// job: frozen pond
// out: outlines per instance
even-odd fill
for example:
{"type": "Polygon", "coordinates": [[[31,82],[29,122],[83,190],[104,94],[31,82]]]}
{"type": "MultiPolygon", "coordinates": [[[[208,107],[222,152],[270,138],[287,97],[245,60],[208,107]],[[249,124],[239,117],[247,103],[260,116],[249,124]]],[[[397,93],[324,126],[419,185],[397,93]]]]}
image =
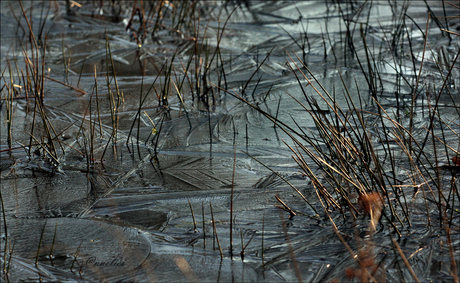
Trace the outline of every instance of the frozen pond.
{"type": "Polygon", "coordinates": [[[460,198],[458,176],[460,164],[460,63],[456,60],[460,50],[459,8],[441,1],[245,1],[1,1],[1,206],[1,280],[9,281],[272,282],[382,282],[450,282],[457,280],[460,267],[460,198]]]}

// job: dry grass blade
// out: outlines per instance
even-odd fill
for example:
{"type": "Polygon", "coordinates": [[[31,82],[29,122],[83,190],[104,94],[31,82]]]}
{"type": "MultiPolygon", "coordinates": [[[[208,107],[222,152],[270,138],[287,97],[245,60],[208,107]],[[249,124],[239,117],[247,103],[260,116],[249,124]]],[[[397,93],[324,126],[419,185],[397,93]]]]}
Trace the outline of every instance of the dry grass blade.
{"type": "Polygon", "coordinates": [[[404,262],[409,271],[415,282],[419,283],[421,282],[418,278],[414,271],[410,265],[408,261],[400,247],[396,240],[392,238],[393,239],[391,239],[394,245],[404,262]]]}

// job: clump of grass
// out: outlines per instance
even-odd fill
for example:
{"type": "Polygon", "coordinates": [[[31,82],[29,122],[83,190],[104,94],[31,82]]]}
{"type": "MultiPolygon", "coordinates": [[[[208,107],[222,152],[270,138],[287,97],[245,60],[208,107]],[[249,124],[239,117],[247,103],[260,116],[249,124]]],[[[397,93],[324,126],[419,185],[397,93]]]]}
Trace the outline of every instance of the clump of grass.
{"type": "MultiPolygon", "coordinates": [[[[435,93],[435,103],[427,102],[429,122],[424,129],[426,134],[419,134],[420,130],[416,130],[415,99],[420,90],[419,84],[422,80],[422,65],[417,73],[415,85],[412,89],[412,102],[404,121],[380,103],[379,76],[376,60],[371,53],[371,48],[367,45],[365,31],[361,29],[368,69],[366,70],[360,63],[361,69],[366,76],[373,111],[364,108],[360,86],[356,83],[357,93],[351,93],[344,81],[343,88],[346,105],[336,103],[336,92],[330,94],[298,56],[295,60],[288,54],[292,71],[304,96],[302,101],[291,96],[294,102],[299,104],[312,119],[315,124],[316,131],[305,132],[302,126],[293,121],[296,127],[291,126],[246,100],[243,95],[230,93],[269,119],[277,127],[290,137],[292,143],[285,142],[292,152],[295,161],[304,175],[310,179],[323,210],[322,216],[328,215],[334,227],[333,214],[337,212],[350,221],[357,221],[364,215],[368,215],[370,219],[368,238],[379,230],[385,230],[399,239],[413,226],[415,205],[414,200],[420,197],[424,203],[425,218],[429,226],[440,228],[447,241],[449,255],[451,259],[451,274],[454,281],[458,281],[455,256],[457,252],[450,239],[455,216],[460,198],[457,185],[446,186],[447,180],[442,175],[441,169],[452,169],[450,184],[457,184],[455,169],[450,165],[440,166],[441,160],[446,160],[449,165],[452,157],[456,158],[458,150],[448,145],[447,137],[460,136],[452,126],[452,121],[447,121],[442,115],[442,109],[438,102],[445,89],[458,55],[450,63],[446,77],[442,76],[442,88],[435,93]],[[311,88],[313,95],[308,95],[310,91],[305,88],[311,88]]],[[[374,260],[372,242],[368,240],[368,247],[356,253],[349,248],[354,258],[360,259],[358,268],[350,268],[345,271],[350,278],[359,278],[362,282],[385,279],[385,272],[374,260]]],[[[419,281],[417,276],[395,239],[391,237],[394,249],[403,261],[413,280],[419,281]]],[[[291,210],[282,201],[278,200],[286,211],[291,210]]],[[[452,102],[458,111],[458,101],[452,98],[452,102]]],[[[424,39],[426,48],[428,25],[424,39]]],[[[340,232],[335,227],[340,239],[340,232]]]]}
{"type": "MultiPolygon", "coordinates": [[[[24,89],[26,95],[26,99],[29,99],[29,93],[31,93],[35,103],[34,108],[33,122],[29,133],[30,135],[28,155],[32,156],[33,151],[32,148],[37,147],[36,152],[42,152],[49,163],[56,167],[59,163],[56,145],[55,143],[57,135],[52,124],[48,118],[44,102],[45,96],[45,90],[44,86],[45,78],[45,57],[47,45],[46,37],[44,34],[44,28],[46,21],[46,16],[43,15],[45,2],[42,3],[41,15],[40,28],[37,37],[34,33],[32,24],[23,6],[21,1],[19,1],[22,10],[23,16],[27,24],[27,28],[24,28],[18,18],[14,15],[19,24],[24,32],[28,31],[28,44],[21,43],[26,69],[26,77],[21,69],[23,87],[14,81],[14,75],[8,60],[9,75],[10,79],[6,85],[8,90],[7,99],[7,118],[8,135],[7,139],[9,148],[12,148],[13,138],[12,134],[13,122],[13,99],[20,97],[16,89],[24,89]],[[36,119],[38,113],[43,129],[37,129],[37,123],[36,119]],[[38,131],[40,136],[36,135],[38,131]]],[[[17,78],[20,79],[19,70],[16,62],[17,78]]],[[[49,5],[47,14],[51,11],[49,5]]],[[[32,12],[33,6],[32,7],[30,12],[32,12]]]]}

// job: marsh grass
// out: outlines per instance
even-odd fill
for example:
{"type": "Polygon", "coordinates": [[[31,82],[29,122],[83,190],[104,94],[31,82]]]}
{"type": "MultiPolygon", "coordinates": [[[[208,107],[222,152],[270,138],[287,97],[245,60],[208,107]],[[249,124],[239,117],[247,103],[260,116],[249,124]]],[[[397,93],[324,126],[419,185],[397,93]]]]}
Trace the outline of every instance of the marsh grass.
{"type": "MultiPolygon", "coordinates": [[[[149,34],[160,43],[165,34],[177,37],[185,38],[185,47],[181,46],[158,68],[154,62],[157,73],[145,95],[143,74],[137,109],[127,135],[120,127],[121,114],[125,98],[117,80],[116,53],[111,47],[109,33],[105,31],[105,81],[110,119],[110,125],[103,125],[103,96],[99,91],[97,68],[94,64],[94,86],[78,130],[77,139],[82,136],[84,149],[78,152],[86,158],[87,173],[94,173],[96,159],[102,164],[107,150],[111,144],[115,155],[121,137],[126,137],[126,146],[137,144],[140,163],[116,180],[78,215],[84,218],[98,201],[104,199],[147,162],[158,163],[159,139],[168,137],[163,132],[166,122],[171,120],[171,100],[177,99],[180,113],[185,115],[189,131],[194,127],[190,115],[196,105],[207,110],[210,152],[213,144],[212,113],[222,95],[231,95],[268,119],[276,130],[281,130],[289,139],[284,141],[303,176],[309,178],[316,199],[307,196],[284,176],[248,153],[249,132],[246,124],[246,154],[284,181],[309,208],[309,212],[300,211],[286,201],[287,195],[276,195],[284,238],[296,278],[300,282],[303,278],[284,212],[288,213],[289,220],[305,216],[309,220],[326,221],[350,255],[351,262],[342,272],[349,280],[383,281],[389,265],[377,260],[375,254],[378,248],[376,242],[384,231],[391,242],[395,260],[394,264],[401,275],[404,268],[408,270],[413,280],[420,281],[399,241],[420,219],[414,217],[416,210],[423,208],[427,225],[445,236],[451,267],[451,278],[458,283],[455,237],[458,233],[458,204],[460,200],[457,177],[460,146],[450,142],[453,136],[458,138],[458,123],[442,116],[441,98],[448,94],[456,113],[460,115],[460,107],[450,86],[457,68],[458,53],[452,58],[442,50],[439,58],[433,60],[441,78],[441,87],[425,79],[426,51],[431,48],[428,43],[430,18],[444,31],[448,25],[429,15],[425,30],[420,29],[424,39],[421,61],[411,60],[413,75],[404,75],[402,60],[398,53],[406,53],[416,57],[406,17],[410,2],[405,2],[399,14],[394,16],[394,32],[383,32],[396,75],[395,107],[389,107],[382,98],[385,78],[380,71],[381,61],[369,39],[369,14],[362,23],[354,19],[361,17],[362,7],[355,10],[352,2],[337,3],[346,31],[340,47],[347,61],[350,55],[356,59],[367,86],[361,86],[355,81],[357,93],[353,93],[339,71],[343,83],[342,94],[336,88],[330,93],[308,66],[310,44],[307,25],[298,36],[283,29],[303,54],[298,56],[286,50],[287,62],[303,96],[299,99],[288,93],[289,98],[311,117],[315,130],[309,129],[296,120],[284,121],[280,118],[281,95],[275,113],[264,110],[256,100],[262,76],[257,77],[274,52],[275,47],[268,50],[260,63],[258,53],[255,71],[242,83],[239,93],[229,90],[227,66],[232,66],[232,57],[226,62],[220,45],[229,19],[239,6],[230,13],[222,27],[217,27],[216,46],[210,47],[208,35],[209,22],[203,27],[199,13],[199,1],[158,1],[149,6],[146,1],[132,7],[132,13],[127,27],[138,47],[137,56],[140,65],[145,67],[140,51],[149,34]],[[357,248],[350,246],[343,230],[363,220],[366,224],[365,237],[357,228],[355,241],[360,243],[357,248]],[[151,131],[143,144],[155,153],[141,157],[141,119],[144,113],[151,125],[151,131]],[[417,129],[417,110],[419,106],[428,118],[428,123],[417,129]],[[152,118],[142,109],[156,99],[156,112],[152,118]],[[95,143],[97,137],[107,140],[101,154],[95,143]],[[403,87],[410,87],[410,102],[403,95],[403,87]],[[336,103],[339,95],[345,96],[345,104],[336,103]],[[423,205],[416,206],[414,201],[420,199],[423,205]],[[427,98],[418,106],[420,96],[427,98]],[[182,55],[187,52],[189,56],[185,62],[182,55]]],[[[13,149],[14,103],[22,89],[34,102],[34,117],[31,128],[28,155],[33,156],[33,146],[45,153],[50,164],[59,166],[58,146],[64,147],[50,121],[45,103],[45,78],[56,81],[45,74],[46,33],[44,29],[46,19],[40,24],[38,40],[21,3],[23,14],[28,26],[29,44],[22,46],[26,68],[25,73],[16,66],[16,76],[9,60],[2,74],[6,91],[7,142],[9,149],[13,149]],[[22,79],[22,88],[13,80],[15,76],[22,79]],[[3,75],[9,72],[9,80],[3,75]]],[[[245,243],[242,229],[235,223],[234,195],[237,158],[236,129],[233,120],[233,169],[231,183],[228,224],[229,230],[229,256],[232,260],[238,245],[233,243],[233,233],[239,229],[241,240],[240,258],[244,261],[251,242],[259,236],[255,231],[245,243]]],[[[5,236],[3,273],[7,275],[14,247],[9,242],[4,202],[0,190],[5,236]]],[[[328,44],[337,64],[339,51],[333,45],[333,36],[327,26],[321,37],[325,61],[329,59],[328,44]]],[[[72,87],[68,79],[71,57],[66,58],[62,36],[62,60],[66,77],[64,85],[88,96],[79,86],[86,58],[81,67],[77,87],[72,87]]],[[[218,235],[213,208],[209,200],[212,223],[213,251],[216,241],[221,259],[227,257],[218,235]]],[[[266,222],[264,211],[261,235],[261,253],[262,269],[266,267],[264,235],[266,222]]],[[[205,203],[202,202],[202,235],[204,250],[206,245],[205,203]]],[[[79,252],[82,242],[73,255],[72,273],[75,265],[82,273],[83,263],[79,262],[79,252]]],[[[188,199],[194,234],[199,232],[192,203],[188,199]]],[[[52,261],[57,229],[56,225],[49,257],[52,261]]],[[[37,247],[36,266],[39,259],[44,227],[37,247]]],[[[318,272],[314,279],[332,279],[318,272]]],[[[272,90],[273,83],[263,99],[264,103],[272,90]]],[[[184,273],[194,275],[187,264],[184,273]]],[[[25,34],[27,29],[18,20],[19,26],[25,34]]],[[[177,266],[188,262],[182,257],[177,266]]]]}
{"type": "Polygon", "coordinates": [[[3,249],[3,260],[2,273],[4,274],[8,274],[12,253],[12,248],[10,251],[9,247],[10,243],[8,236],[7,220],[6,219],[5,207],[1,190],[0,191],[0,203],[2,206],[2,216],[3,225],[5,233],[5,241],[3,249]],[[7,260],[8,255],[11,257],[7,260]]]}
{"type": "Polygon", "coordinates": [[[36,253],[35,262],[35,266],[37,266],[39,261],[40,251],[42,245],[43,237],[45,233],[45,230],[47,222],[45,220],[45,222],[42,229],[39,240],[36,253]]]}
{"type": "MultiPolygon", "coordinates": [[[[447,183],[456,184],[456,177],[452,170],[451,180],[446,182],[441,169],[452,168],[451,159],[458,155],[458,150],[447,144],[446,137],[459,135],[452,127],[452,122],[443,118],[439,103],[457,62],[458,54],[447,64],[445,59],[443,67],[436,61],[442,81],[441,88],[434,93],[435,101],[426,100],[428,111],[429,123],[424,128],[426,135],[416,133],[415,128],[416,98],[421,95],[420,86],[422,79],[423,66],[428,39],[428,17],[425,31],[422,57],[418,72],[414,74],[415,79],[408,110],[409,114],[403,123],[400,113],[400,99],[397,92],[397,115],[388,111],[380,102],[381,90],[382,80],[378,71],[377,60],[372,54],[366,40],[365,30],[360,26],[361,35],[366,61],[366,65],[360,62],[355,44],[351,45],[366,81],[372,103],[376,112],[363,109],[362,94],[357,93],[359,106],[343,81],[343,87],[347,105],[338,105],[335,98],[336,93],[330,94],[305,64],[305,57],[293,59],[288,52],[290,67],[298,82],[304,97],[305,103],[291,96],[314,121],[317,132],[306,132],[294,120],[295,128],[278,119],[278,114],[272,115],[245,99],[244,89],[239,93],[227,92],[268,118],[275,126],[283,131],[291,140],[293,144],[285,142],[292,152],[294,159],[305,176],[309,177],[327,216],[334,211],[340,212],[344,218],[357,219],[365,212],[370,218],[370,231],[376,231],[377,223],[384,229],[401,238],[404,230],[413,226],[411,217],[414,213],[411,203],[421,192],[423,196],[428,224],[439,227],[443,230],[448,242],[448,253],[451,259],[451,274],[454,281],[458,281],[454,247],[451,241],[451,229],[458,226],[451,221],[460,201],[457,185],[445,187],[447,183]],[[398,171],[402,169],[396,162],[396,154],[398,150],[403,154],[402,158],[405,162],[406,182],[398,171]],[[307,88],[313,88],[315,95],[307,95],[307,88]],[[447,164],[440,168],[441,160],[446,160],[447,164]],[[413,188],[413,193],[405,188],[413,188]],[[376,146],[382,149],[378,153],[376,146]]],[[[360,268],[347,270],[347,276],[351,279],[357,277],[363,282],[381,280],[373,277],[378,269],[372,258],[372,246],[369,240],[368,247],[356,255],[340,235],[332,217],[328,216],[338,236],[359,264],[360,268]]],[[[391,238],[395,249],[403,261],[413,280],[420,282],[396,240],[391,238]]],[[[388,44],[394,47],[402,34],[405,23],[399,23],[400,31],[388,44]]],[[[282,209],[289,212],[291,218],[295,213],[278,197],[282,209]]],[[[458,102],[453,97],[450,90],[447,91],[458,114],[458,102]]],[[[428,98],[432,93],[424,93],[428,98]]],[[[356,85],[358,92],[361,87],[356,85]]]]}
{"type": "MultiPolygon", "coordinates": [[[[53,166],[57,166],[59,163],[55,142],[57,135],[47,116],[46,110],[44,104],[45,93],[44,89],[45,69],[45,59],[47,43],[46,39],[43,33],[46,19],[40,23],[39,33],[37,39],[34,33],[32,25],[21,2],[19,2],[28,28],[28,32],[29,44],[25,45],[21,43],[27,75],[24,79],[24,73],[21,69],[23,87],[26,94],[26,100],[30,99],[28,93],[32,91],[35,103],[34,110],[34,117],[31,128],[28,154],[31,156],[32,152],[32,146],[37,145],[41,151],[45,154],[53,166]],[[36,123],[36,116],[37,110],[40,116],[43,129],[44,137],[35,137],[36,123]]],[[[13,99],[19,96],[15,88],[23,89],[13,81],[14,76],[9,61],[7,65],[10,73],[10,82],[6,84],[8,90],[7,103],[7,111],[8,143],[10,149],[12,145],[13,138],[11,133],[13,125],[13,99]]],[[[41,15],[43,19],[43,13],[44,3],[42,3],[41,15]]],[[[18,65],[15,63],[18,74],[18,78],[20,78],[18,65]]],[[[25,32],[18,18],[15,16],[18,23],[25,32]]],[[[50,9],[49,5],[47,15],[50,9]]]]}
{"type": "Polygon", "coordinates": [[[221,247],[218,235],[216,225],[216,223],[214,219],[214,215],[211,201],[210,204],[210,208],[212,220],[213,230],[213,250],[215,250],[215,245],[214,238],[217,243],[220,254],[221,259],[225,258],[224,257],[223,250],[222,252],[222,247],[221,247]]]}

